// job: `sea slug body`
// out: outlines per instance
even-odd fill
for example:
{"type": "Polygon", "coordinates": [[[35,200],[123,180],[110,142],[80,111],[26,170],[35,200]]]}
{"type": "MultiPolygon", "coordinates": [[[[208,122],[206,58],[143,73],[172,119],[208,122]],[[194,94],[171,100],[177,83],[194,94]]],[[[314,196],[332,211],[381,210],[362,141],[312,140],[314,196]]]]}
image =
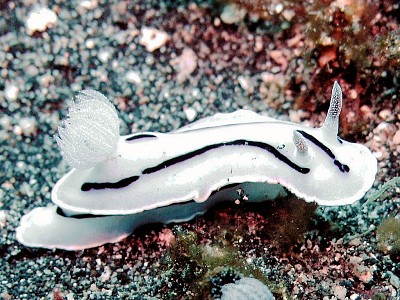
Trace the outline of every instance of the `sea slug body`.
{"type": "Polygon", "coordinates": [[[277,120],[244,110],[205,118],[169,133],[143,132],[119,137],[119,120],[114,106],[100,93],[93,91],[81,91],[56,139],[64,157],[73,169],[58,181],[52,191],[52,200],[56,206],[47,208],[36,208],[21,219],[21,226],[17,230],[17,239],[26,246],[77,250],[121,240],[138,227],[149,222],[175,222],[188,220],[202,213],[219,201],[236,199],[244,194],[249,201],[262,201],[284,196],[288,190],[308,202],[314,201],[321,205],[340,205],[349,204],[361,198],[373,183],[377,169],[376,159],[365,146],[344,141],[338,139],[339,116],[342,104],[342,91],[335,81],[327,117],[321,128],[311,128],[298,124],[277,120]]]}

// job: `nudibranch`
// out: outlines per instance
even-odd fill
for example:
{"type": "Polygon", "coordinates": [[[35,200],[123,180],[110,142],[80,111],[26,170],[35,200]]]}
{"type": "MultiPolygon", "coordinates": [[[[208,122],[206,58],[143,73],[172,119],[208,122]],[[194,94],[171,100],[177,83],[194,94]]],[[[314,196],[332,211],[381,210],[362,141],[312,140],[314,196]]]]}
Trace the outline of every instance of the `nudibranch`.
{"type": "Polygon", "coordinates": [[[298,124],[277,120],[244,109],[231,113],[221,113],[205,118],[169,133],[142,132],[124,136],[119,136],[119,119],[115,107],[105,96],[96,91],[86,90],[80,92],[69,110],[69,117],[58,130],[57,142],[64,158],[73,169],[58,181],[52,191],[54,206],[36,208],[23,217],[17,231],[17,240],[28,247],[60,248],[70,250],[79,250],[121,240],[133,232],[135,228],[147,223],[185,221],[205,212],[209,207],[220,201],[242,199],[250,201],[261,201],[286,196],[288,191],[309,202],[315,202],[320,205],[346,205],[360,199],[372,185],[377,171],[377,161],[369,149],[362,145],[344,141],[338,138],[339,117],[342,104],[342,92],[339,84],[335,81],[326,119],[320,128],[311,128],[298,124]]]}

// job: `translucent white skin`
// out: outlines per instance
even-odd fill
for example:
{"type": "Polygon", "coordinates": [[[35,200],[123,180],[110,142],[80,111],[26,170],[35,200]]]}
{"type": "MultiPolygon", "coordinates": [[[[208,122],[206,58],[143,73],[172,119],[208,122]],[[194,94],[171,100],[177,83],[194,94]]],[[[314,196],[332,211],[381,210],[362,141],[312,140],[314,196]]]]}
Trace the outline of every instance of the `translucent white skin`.
{"type": "MultiPolygon", "coordinates": [[[[87,169],[73,169],[57,182],[52,192],[52,200],[69,216],[82,214],[105,215],[104,217],[78,219],[58,215],[55,208],[38,208],[22,218],[20,226],[17,230],[17,238],[21,243],[31,247],[59,248],[70,250],[82,249],[121,240],[143,223],[161,222],[165,223],[190,219],[206,210],[218,201],[240,199],[234,188],[221,191],[211,197],[212,193],[228,185],[242,183],[249,201],[263,201],[285,195],[283,187],[309,202],[314,201],[321,205],[340,205],[349,204],[361,198],[373,183],[377,169],[377,160],[365,146],[338,140],[337,135],[342,96],[339,85],[335,83],[332,92],[331,104],[325,122],[321,128],[310,128],[294,123],[280,121],[243,110],[227,114],[219,114],[201,120],[170,133],[140,133],[119,138],[114,151],[108,151],[106,159],[87,169]],[[137,180],[122,187],[82,190],[83,184],[115,183],[133,176],[138,176],[137,180]],[[127,141],[127,138],[144,134],[153,136],[127,141]],[[245,141],[250,144],[229,144],[235,141],[245,141]],[[166,167],[151,170],[164,162],[166,167]],[[309,172],[300,172],[294,165],[303,170],[309,168],[309,172]],[[177,157],[181,158],[173,163],[167,163],[177,157]],[[263,148],[254,145],[269,145],[263,148]],[[194,152],[198,154],[187,155],[194,152]]],[[[92,164],[94,160],[78,162],[89,157],[92,150],[97,160],[100,148],[91,146],[83,150],[85,155],[74,155],[74,163],[80,167],[92,164]]],[[[97,112],[95,121],[100,118],[97,112]]]]}
{"type": "MultiPolygon", "coordinates": [[[[255,182],[278,183],[288,189],[293,193],[309,202],[314,201],[321,205],[342,205],[351,203],[361,198],[373,183],[376,172],[376,159],[365,146],[346,142],[340,143],[336,137],[331,137],[322,129],[314,129],[287,122],[272,121],[268,118],[265,122],[254,122],[216,126],[162,134],[157,134],[157,138],[145,138],[127,142],[125,137],[120,137],[117,156],[86,170],[74,169],[62,178],[53,189],[52,196],[54,203],[64,209],[76,212],[104,215],[113,214],[131,214],[193,199],[198,202],[205,201],[211,193],[228,184],[246,182],[255,182]],[[242,139],[267,143],[298,165],[310,169],[310,173],[304,174],[298,172],[266,150],[250,146],[234,145],[217,148],[150,174],[141,174],[145,169],[159,164],[169,159],[200,149],[209,145],[242,139]],[[307,153],[299,153],[293,141],[293,130],[303,130],[316,138],[329,148],[340,162],[349,166],[350,172],[342,173],[332,159],[320,148],[309,141],[307,153]],[[138,180],[124,188],[82,191],[81,186],[86,182],[116,182],[134,175],[141,176],[138,180]]],[[[251,114],[247,111],[238,113],[251,114]]],[[[231,114],[226,114],[227,120],[231,114]]]]}
{"type": "Polygon", "coordinates": [[[136,229],[141,226],[150,223],[161,223],[184,222],[204,213],[218,202],[239,199],[245,194],[252,201],[272,199],[283,197],[287,194],[280,185],[272,185],[252,183],[245,183],[221,191],[210,197],[207,201],[200,203],[192,201],[176,205],[171,205],[150,210],[135,214],[123,215],[97,216],[82,218],[65,217],[57,213],[57,206],[55,205],[48,207],[38,207],[22,217],[20,224],[16,231],[16,237],[19,242],[29,247],[37,247],[53,249],[61,249],[73,251],[81,250],[98,246],[108,243],[114,243],[122,240],[128,236],[136,229]]]}

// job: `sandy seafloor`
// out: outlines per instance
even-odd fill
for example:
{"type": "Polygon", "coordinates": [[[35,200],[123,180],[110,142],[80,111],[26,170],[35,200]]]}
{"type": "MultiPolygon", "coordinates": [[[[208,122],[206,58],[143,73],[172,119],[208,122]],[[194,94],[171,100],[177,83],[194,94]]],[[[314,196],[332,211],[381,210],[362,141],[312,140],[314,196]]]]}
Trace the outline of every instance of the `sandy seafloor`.
{"type": "MultiPolygon", "coordinates": [[[[324,94],[316,96],[312,91],[304,101],[323,102],[315,111],[300,110],[295,107],[297,96],[311,87],[307,84],[328,65],[318,66],[314,57],[305,58],[305,27],[295,25],[289,2],[267,1],[268,9],[276,13],[273,21],[257,21],[255,16],[247,16],[236,24],[226,24],[221,21],[221,4],[212,2],[174,1],[30,1],[2,1],[0,5],[0,243],[0,298],[9,299],[212,299],[209,282],[217,282],[213,295],[218,295],[218,277],[229,282],[229,277],[220,274],[232,272],[239,276],[254,276],[268,281],[276,299],[400,299],[400,267],[398,254],[378,247],[376,228],[386,218],[399,212],[399,189],[391,188],[380,200],[365,204],[365,198],[351,205],[339,207],[319,207],[314,215],[302,200],[284,199],[258,205],[228,203],[219,206],[203,216],[182,224],[154,225],[145,226],[123,241],[77,252],[26,248],[15,240],[15,231],[21,217],[35,207],[51,205],[50,192],[55,182],[69,170],[53,137],[62,118],[66,117],[68,101],[80,89],[96,89],[107,95],[117,107],[121,121],[121,134],[147,130],[166,132],[203,117],[244,108],[277,118],[317,126],[323,121],[332,84],[336,78],[344,89],[346,102],[359,97],[346,76],[331,74],[323,85],[324,94]],[[197,261],[201,256],[171,250],[178,235],[180,239],[192,236],[197,250],[204,254],[217,256],[232,252],[238,261],[221,260],[220,266],[197,261]],[[29,31],[28,15],[40,5],[56,13],[56,23],[38,31],[29,31]],[[151,52],[140,44],[141,30],[145,26],[168,33],[168,40],[159,48],[151,52]],[[184,50],[191,54],[187,57],[180,57],[184,50]]],[[[367,125],[348,138],[369,146],[379,160],[379,173],[369,196],[384,182],[400,174],[398,161],[400,138],[398,92],[394,84],[387,83],[388,94],[382,93],[382,101],[362,100],[363,112],[370,112],[367,125]]],[[[394,27],[397,19],[387,17],[394,27]]]]}

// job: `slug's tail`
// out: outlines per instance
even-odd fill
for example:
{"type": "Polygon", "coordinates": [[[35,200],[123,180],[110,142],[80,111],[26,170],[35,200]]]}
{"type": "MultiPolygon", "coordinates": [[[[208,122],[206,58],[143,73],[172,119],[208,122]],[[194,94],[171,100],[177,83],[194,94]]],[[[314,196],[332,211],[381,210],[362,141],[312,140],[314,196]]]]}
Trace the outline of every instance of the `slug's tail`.
{"type": "Polygon", "coordinates": [[[64,127],[58,127],[58,135],[54,136],[61,149],[63,157],[71,167],[79,169],[86,169],[92,167],[98,163],[114,156],[117,149],[117,144],[119,137],[119,121],[117,112],[113,104],[102,94],[96,91],[90,90],[82,90],[75,98],[72,105],[69,110],[68,118],[63,123],[64,127]]]}

